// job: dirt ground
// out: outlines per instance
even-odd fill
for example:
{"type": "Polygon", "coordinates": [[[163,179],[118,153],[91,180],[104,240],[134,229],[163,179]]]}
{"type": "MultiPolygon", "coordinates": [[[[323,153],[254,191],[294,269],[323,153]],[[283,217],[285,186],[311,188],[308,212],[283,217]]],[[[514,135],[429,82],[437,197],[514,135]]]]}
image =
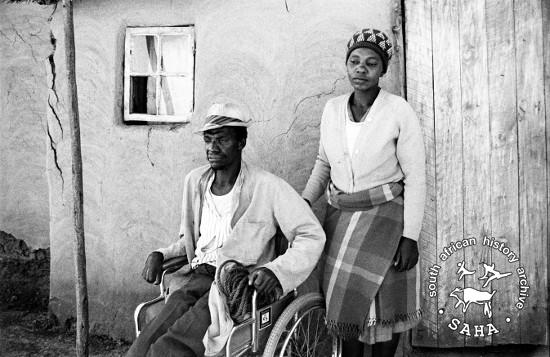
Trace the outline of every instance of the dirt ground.
{"type": "MultiPolygon", "coordinates": [[[[43,356],[52,357],[75,356],[75,331],[66,332],[62,327],[54,325],[48,317],[47,312],[9,311],[0,311],[0,357],[18,357],[43,356]]],[[[112,357],[123,356],[130,346],[127,342],[116,341],[104,336],[90,336],[90,356],[101,357],[112,357]]]]}
{"type": "MultiPolygon", "coordinates": [[[[50,262],[49,249],[33,249],[27,246],[25,242],[8,233],[0,231],[0,357],[46,356],[51,357],[75,356],[75,336],[74,329],[69,330],[62,324],[58,324],[55,317],[48,316],[49,284],[49,266],[50,262]]],[[[90,336],[90,356],[112,357],[121,356],[128,350],[129,344],[103,336],[90,336]]]]}

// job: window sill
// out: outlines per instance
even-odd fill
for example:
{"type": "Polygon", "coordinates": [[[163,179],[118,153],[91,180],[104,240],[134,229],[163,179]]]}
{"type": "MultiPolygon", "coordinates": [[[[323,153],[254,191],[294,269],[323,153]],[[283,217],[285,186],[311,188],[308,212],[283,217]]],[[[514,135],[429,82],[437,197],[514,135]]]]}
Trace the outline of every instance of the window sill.
{"type": "Polygon", "coordinates": [[[127,124],[163,124],[167,123],[171,124],[176,123],[181,124],[185,123],[189,123],[192,116],[192,114],[190,113],[186,115],[160,115],[138,114],[133,114],[125,115],[124,122],[127,124]]]}

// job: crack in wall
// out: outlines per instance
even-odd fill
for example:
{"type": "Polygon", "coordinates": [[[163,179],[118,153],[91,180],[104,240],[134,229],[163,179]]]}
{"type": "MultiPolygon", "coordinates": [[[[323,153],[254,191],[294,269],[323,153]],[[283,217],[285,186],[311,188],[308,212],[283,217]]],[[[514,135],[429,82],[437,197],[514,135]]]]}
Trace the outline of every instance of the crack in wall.
{"type": "Polygon", "coordinates": [[[53,19],[53,17],[57,9],[58,5],[58,4],[59,3],[55,2],[54,7],[52,12],[48,18],[48,22],[51,22],[53,19]]]}
{"type": "Polygon", "coordinates": [[[61,138],[64,139],[64,132],[61,120],[54,106],[59,103],[59,98],[55,86],[55,80],[56,76],[55,69],[55,64],[53,58],[53,54],[49,56],[49,62],[51,70],[52,77],[52,81],[50,89],[50,93],[48,93],[48,97],[47,101],[50,109],[55,118],[61,132],[61,138]],[[55,97],[55,102],[56,103],[52,104],[51,99],[52,97],[51,92],[55,97]]]}
{"type": "Polygon", "coordinates": [[[56,50],[57,45],[57,41],[53,34],[54,33],[50,31],[50,42],[52,45],[52,52],[49,57],[48,57],[51,68],[52,78],[52,86],[50,87],[54,92],[56,96],[56,102],[60,101],[59,100],[55,87],[56,79],[56,70],[54,58],[54,54],[56,50]]]}
{"type": "MultiPolygon", "coordinates": [[[[47,102],[49,108],[58,125],[61,135],[61,141],[64,137],[64,132],[61,120],[56,108],[59,102],[59,98],[56,87],[56,78],[57,76],[54,55],[56,48],[56,43],[57,41],[50,29],[50,41],[52,45],[52,51],[48,58],[48,62],[51,78],[51,83],[49,87],[47,102]],[[54,99],[56,101],[52,103],[54,99]]],[[[64,190],[64,181],[63,172],[59,163],[59,159],[57,149],[57,144],[52,135],[50,128],[50,124],[48,120],[46,120],[46,130],[53,155],[54,163],[60,177],[62,186],[61,187],[62,193],[64,190]]]]}
{"type": "MultiPolygon", "coordinates": [[[[34,52],[33,46],[24,39],[24,38],[18,31],[14,25],[12,25],[11,28],[15,34],[24,44],[28,46],[31,52],[31,55],[34,61],[34,62],[38,62],[34,52]]],[[[14,40],[12,44],[12,45],[15,44],[15,43],[17,39],[14,36],[14,40]]]]}
{"type": "Polygon", "coordinates": [[[50,71],[52,78],[50,89],[51,91],[48,95],[48,104],[57,122],[61,132],[61,138],[64,139],[64,131],[62,125],[61,120],[54,106],[59,103],[59,97],[57,93],[56,86],[56,67],[54,58],[54,54],[56,49],[56,43],[57,41],[52,32],[50,32],[50,41],[52,45],[52,53],[48,56],[48,60],[50,67],[50,71]],[[55,104],[52,104],[51,99],[51,93],[53,93],[55,97],[55,104]]]}
{"type": "MultiPolygon", "coordinates": [[[[334,81],[330,90],[325,92],[321,92],[313,95],[307,96],[303,98],[295,105],[294,109],[293,114],[297,113],[299,107],[307,100],[315,98],[319,99],[323,96],[331,95],[336,91],[337,83],[342,80],[343,80],[347,77],[343,76],[338,78],[334,81]]],[[[295,124],[299,117],[295,115],[287,130],[286,131],[275,136],[272,140],[272,142],[281,136],[286,135],[290,132],[292,128],[295,124]]]]}
{"type": "Polygon", "coordinates": [[[50,146],[54,156],[54,162],[61,179],[62,185],[62,193],[64,190],[64,180],[63,173],[58,161],[57,146],[57,145],[53,139],[50,131],[50,127],[48,123],[47,126],[47,134],[49,138],[50,146]]]}
{"type": "Polygon", "coordinates": [[[150,142],[150,138],[152,130],[152,128],[149,128],[147,136],[147,142],[146,151],[147,157],[152,167],[156,166],[155,165],[153,161],[151,159],[149,152],[150,142]]]}
{"type": "Polygon", "coordinates": [[[63,133],[64,135],[63,129],[60,118],[59,117],[53,105],[50,100],[51,96],[49,94],[48,96],[48,105],[52,112],[56,120],[61,131],[61,137],[63,140],[63,133]]]}

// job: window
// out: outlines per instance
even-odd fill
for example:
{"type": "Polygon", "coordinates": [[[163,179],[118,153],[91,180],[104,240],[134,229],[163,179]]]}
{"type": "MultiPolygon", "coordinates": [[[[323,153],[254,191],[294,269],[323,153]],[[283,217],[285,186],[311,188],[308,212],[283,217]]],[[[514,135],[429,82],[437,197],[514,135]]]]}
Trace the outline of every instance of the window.
{"type": "Polygon", "coordinates": [[[125,44],[124,93],[124,120],[132,122],[188,122],[193,111],[194,99],[194,26],[184,27],[151,27],[127,28],[125,44]]]}

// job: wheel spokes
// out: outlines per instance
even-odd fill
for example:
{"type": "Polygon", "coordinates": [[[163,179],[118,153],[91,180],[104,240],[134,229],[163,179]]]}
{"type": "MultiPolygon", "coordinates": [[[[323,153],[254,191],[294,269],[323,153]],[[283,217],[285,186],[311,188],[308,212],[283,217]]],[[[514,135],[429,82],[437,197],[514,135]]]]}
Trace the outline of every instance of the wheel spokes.
{"type": "Polygon", "coordinates": [[[316,308],[305,311],[299,319],[294,319],[286,331],[284,341],[282,344],[279,356],[284,357],[317,357],[330,356],[331,344],[331,340],[327,334],[323,309],[316,308]]]}

